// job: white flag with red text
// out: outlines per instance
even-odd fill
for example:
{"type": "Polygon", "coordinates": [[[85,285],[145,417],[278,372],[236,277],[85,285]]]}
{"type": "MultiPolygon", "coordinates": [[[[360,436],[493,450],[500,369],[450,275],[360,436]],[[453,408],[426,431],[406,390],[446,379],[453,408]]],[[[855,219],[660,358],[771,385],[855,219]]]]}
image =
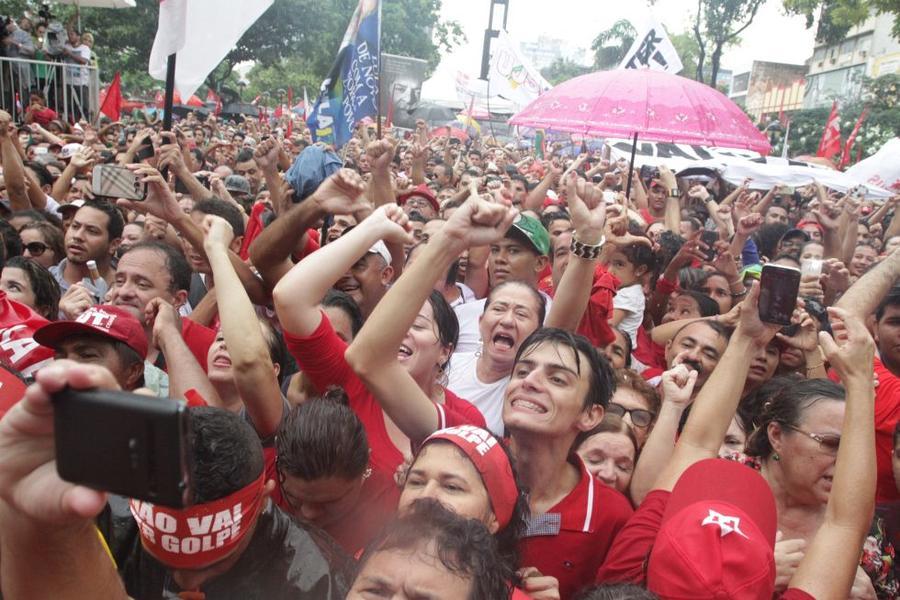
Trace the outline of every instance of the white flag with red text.
{"type": "Polygon", "coordinates": [[[244,0],[227,3],[227,10],[221,0],[160,0],[159,23],[150,58],[149,73],[156,79],[165,81],[168,55],[173,53],[177,54],[175,78],[175,86],[182,98],[189,98],[203,83],[208,75],[225,57],[237,43],[246,31],[272,4],[274,0],[244,0]]]}

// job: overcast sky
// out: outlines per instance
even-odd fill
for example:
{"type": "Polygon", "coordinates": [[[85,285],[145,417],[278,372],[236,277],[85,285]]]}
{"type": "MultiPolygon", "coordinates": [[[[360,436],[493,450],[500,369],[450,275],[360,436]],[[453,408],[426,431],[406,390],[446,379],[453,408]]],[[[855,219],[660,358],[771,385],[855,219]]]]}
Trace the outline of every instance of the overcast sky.
{"type": "MultiPolygon", "coordinates": [[[[556,38],[570,39],[575,45],[589,48],[595,36],[619,19],[641,20],[650,10],[644,0],[509,0],[508,32],[519,41],[536,40],[541,34],[556,38]]],[[[805,29],[805,17],[786,17],[780,0],[766,0],[750,27],[742,35],[742,44],[728,49],[723,58],[723,67],[739,72],[749,70],[753,59],[800,64],[812,54],[814,31],[805,29]]],[[[468,44],[443,58],[439,71],[455,74],[458,69],[477,76],[479,72],[484,29],[487,25],[490,0],[444,0],[442,14],[444,18],[459,21],[468,37],[468,44]]],[[[658,0],[652,9],[654,16],[674,34],[690,28],[697,3],[693,0],[658,0]]],[[[496,24],[502,23],[498,13],[496,24]]]]}

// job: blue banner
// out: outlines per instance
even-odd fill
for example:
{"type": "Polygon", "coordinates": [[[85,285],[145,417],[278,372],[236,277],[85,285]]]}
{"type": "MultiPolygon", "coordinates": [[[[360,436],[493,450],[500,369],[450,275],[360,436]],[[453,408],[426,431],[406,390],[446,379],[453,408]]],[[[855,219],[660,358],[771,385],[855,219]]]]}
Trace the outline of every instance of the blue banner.
{"type": "Polygon", "coordinates": [[[307,121],[314,141],[320,141],[339,149],[351,139],[356,123],[367,117],[375,118],[378,112],[378,89],[379,73],[381,0],[360,0],[343,39],[334,64],[327,78],[323,81],[319,95],[307,121]]]}

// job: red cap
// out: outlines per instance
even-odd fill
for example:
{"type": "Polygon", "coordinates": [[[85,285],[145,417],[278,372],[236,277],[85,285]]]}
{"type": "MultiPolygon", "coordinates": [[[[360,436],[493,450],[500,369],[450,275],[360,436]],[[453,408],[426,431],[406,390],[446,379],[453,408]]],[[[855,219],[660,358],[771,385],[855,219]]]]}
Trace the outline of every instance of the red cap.
{"type": "Polygon", "coordinates": [[[475,426],[464,425],[442,429],[434,433],[423,442],[421,447],[436,440],[444,440],[452,443],[467,455],[481,476],[487,492],[500,529],[505,528],[510,522],[518,497],[518,490],[509,460],[504,450],[496,438],[490,432],[475,426]]]}
{"type": "Polygon", "coordinates": [[[60,321],[47,323],[35,331],[33,338],[40,344],[50,347],[57,347],[61,341],[72,335],[87,334],[97,335],[123,342],[137,352],[142,359],[146,359],[148,348],[148,342],[142,325],[131,313],[119,307],[111,305],[98,305],[92,307],[80,315],[73,321],[60,321]]]}
{"type": "Polygon", "coordinates": [[[824,229],[821,224],[814,220],[809,219],[805,219],[797,222],[796,229],[802,230],[804,226],[811,225],[819,230],[820,234],[824,235],[824,229]]]}
{"type": "Polygon", "coordinates": [[[416,196],[421,197],[429,201],[429,202],[436,211],[440,211],[440,207],[436,197],[427,184],[420,184],[409,191],[399,195],[397,201],[400,206],[403,206],[409,198],[416,196]]]}
{"type": "Polygon", "coordinates": [[[774,589],[775,574],[774,551],[777,523],[774,498],[766,481],[755,470],[736,462],[720,459],[707,459],[694,464],[684,472],[672,491],[648,562],[647,581],[648,589],[664,599],[693,599],[770,600],[774,589]]]}

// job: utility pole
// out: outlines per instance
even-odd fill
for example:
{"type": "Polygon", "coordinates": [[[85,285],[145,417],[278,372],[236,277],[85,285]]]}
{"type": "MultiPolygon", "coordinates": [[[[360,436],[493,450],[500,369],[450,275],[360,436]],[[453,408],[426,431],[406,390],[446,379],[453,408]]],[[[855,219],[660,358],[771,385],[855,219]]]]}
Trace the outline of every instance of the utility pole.
{"type": "Polygon", "coordinates": [[[495,5],[503,5],[503,10],[502,29],[506,30],[507,24],[507,20],[510,0],[490,0],[490,9],[488,26],[485,31],[480,79],[488,80],[491,53],[490,52],[491,40],[499,36],[500,28],[495,27],[494,23],[495,5]]]}

